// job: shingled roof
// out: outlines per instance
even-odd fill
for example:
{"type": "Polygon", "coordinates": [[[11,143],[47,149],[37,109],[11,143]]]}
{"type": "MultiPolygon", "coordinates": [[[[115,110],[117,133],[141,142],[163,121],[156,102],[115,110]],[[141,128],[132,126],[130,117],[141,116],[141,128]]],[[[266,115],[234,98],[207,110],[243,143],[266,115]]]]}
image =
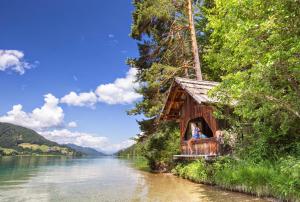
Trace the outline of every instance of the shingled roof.
{"type": "Polygon", "coordinates": [[[180,108],[180,100],[181,92],[185,92],[191,96],[194,100],[200,104],[203,103],[213,103],[217,102],[217,100],[209,97],[208,95],[208,91],[219,84],[218,82],[208,81],[201,81],[189,79],[184,78],[176,77],[173,83],[170,88],[168,96],[163,109],[161,113],[160,119],[165,115],[169,113],[172,108],[180,108]]]}
{"type": "Polygon", "coordinates": [[[177,77],[176,79],[175,77],[175,82],[183,89],[193,97],[199,104],[202,103],[212,103],[217,101],[213,99],[208,97],[208,91],[219,84],[218,82],[208,81],[200,81],[177,77]]]}

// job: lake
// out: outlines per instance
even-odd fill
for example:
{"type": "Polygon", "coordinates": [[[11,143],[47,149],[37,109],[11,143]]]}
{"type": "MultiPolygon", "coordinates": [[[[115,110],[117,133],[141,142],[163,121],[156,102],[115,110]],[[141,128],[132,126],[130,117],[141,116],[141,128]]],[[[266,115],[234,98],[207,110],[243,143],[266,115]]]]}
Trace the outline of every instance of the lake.
{"type": "Polygon", "coordinates": [[[168,174],[153,174],[135,169],[130,161],[111,157],[97,158],[46,157],[0,157],[0,202],[10,201],[14,202],[33,201],[41,202],[46,201],[64,201],[68,202],[75,201],[81,202],[88,201],[117,201],[149,201],[162,202],[166,201],[170,202],[175,201],[181,202],[188,201],[220,201],[224,202],[259,201],[264,201],[266,200],[238,193],[223,191],[214,187],[197,184],[188,181],[168,174]]]}

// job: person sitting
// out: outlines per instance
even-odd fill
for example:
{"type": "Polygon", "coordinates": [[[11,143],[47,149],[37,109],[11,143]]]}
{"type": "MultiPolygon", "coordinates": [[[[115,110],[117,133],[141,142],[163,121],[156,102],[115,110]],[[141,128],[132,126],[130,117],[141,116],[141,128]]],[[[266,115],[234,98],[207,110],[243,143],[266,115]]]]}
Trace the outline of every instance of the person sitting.
{"type": "Polygon", "coordinates": [[[203,134],[198,126],[198,124],[196,123],[191,123],[192,135],[192,136],[188,141],[187,143],[189,151],[190,151],[190,154],[193,154],[192,146],[193,142],[195,142],[201,138],[207,138],[207,136],[203,134]]]}

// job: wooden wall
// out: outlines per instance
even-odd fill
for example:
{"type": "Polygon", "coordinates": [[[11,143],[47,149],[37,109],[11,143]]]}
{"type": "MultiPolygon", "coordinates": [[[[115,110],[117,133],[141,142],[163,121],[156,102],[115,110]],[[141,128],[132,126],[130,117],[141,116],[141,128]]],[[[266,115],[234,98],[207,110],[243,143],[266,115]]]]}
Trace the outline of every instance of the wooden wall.
{"type": "Polygon", "coordinates": [[[184,103],[182,106],[180,114],[180,125],[181,139],[181,143],[185,142],[184,141],[184,135],[188,127],[188,123],[192,120],[196,118],[202,117],[206,122],[209,126],[215,137],[215,133],[218,129],[218,126],[217,121],[214,117],[213,114],[213,107],[209,106],[210,105],[199,104],[189,95],[187,95],[184,103]]]}

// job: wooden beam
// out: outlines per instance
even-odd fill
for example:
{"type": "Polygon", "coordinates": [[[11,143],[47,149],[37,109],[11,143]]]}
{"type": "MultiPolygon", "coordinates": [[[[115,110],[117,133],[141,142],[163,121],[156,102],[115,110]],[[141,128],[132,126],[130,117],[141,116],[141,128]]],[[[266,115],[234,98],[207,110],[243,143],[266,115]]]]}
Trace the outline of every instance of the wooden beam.
{"type": "Polygon", "coordinates": [[[178,89],[177,85],[176,87],[175,85],[175,89],[170,89],[174,92],[171,92],[170,98],[171,97],[169,102],[167,102],[168,106],[167,107],[165,115],[166,113],[166,115],[169,114],[170,111],[174,102],[174,100],[175,100],[178,89]]]}

